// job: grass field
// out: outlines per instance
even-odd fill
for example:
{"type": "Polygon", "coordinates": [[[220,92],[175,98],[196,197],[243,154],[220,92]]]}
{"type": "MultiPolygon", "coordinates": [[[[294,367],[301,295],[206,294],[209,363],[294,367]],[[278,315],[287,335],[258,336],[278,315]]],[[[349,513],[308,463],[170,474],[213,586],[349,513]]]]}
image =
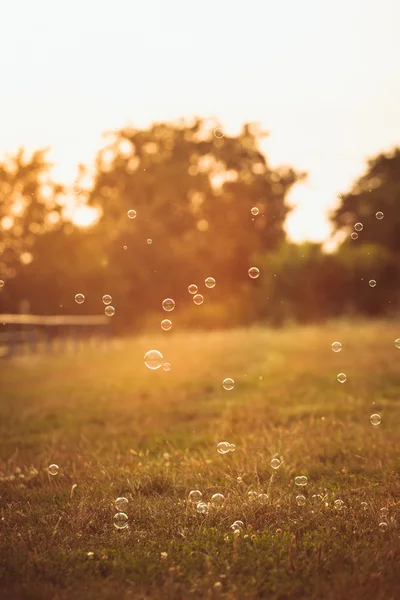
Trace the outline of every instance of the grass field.
{"type": "Polygon", "coordinates": [[[300,598],[398,600],[400,596],[400,474],[400,352],[393,343],[400,335],[400,325],[387,323],[353,324],[339,323],[328,326],[280,330],[254,329],[207,333],[162,333],[109,344],[106,349],[89,348],[71,355],[26,357],[0,362],[0,437],[0,598],[71,599],[77,600],[182,598],[277,599],[300,598]],[[226,497],[225,505],[201,515],[187,500],[191,489],[201,489],[205,503],[218,491],[226,497]],[[151,371],[144,366],[143,355],[148,349],[157,348],[172,365],[171,372],[151,371]],[[128,497],[129,528],[118,530],[113,527],[114,501],[119,496],[128,497]],[[225,440],[236,445],[236,451],[221,455],[216,450],[217,443],[225,440]],[[225,376],[235,379],[235,389],[226,392],[221,385],[225,376]],[[235,536],[230,525],[239,518],[246,528],[235,536]],[[293,483],[296,475],[308,476],[308,485],[300,488],[293,483]],[[369,422],[372,412],[382,415],[381,425],[374,426],[369,422]],[[337,339],[343,344],[343,351],[334,354],[330,345],[337,339]],[[51,463],[59,465],[59,474],[51,477],[46,470],[51,463]],[[283,462],[278,470],[271,469],[270,460],[278,456],[283,462]],[[339,371],[348,374],[344,385],[335,379],[339,371]],[[306,496],[305,505],[297,505],[298,494],[306,496]],[[262,493],[269,494],[266,502],[257,497],[262,493]]]}

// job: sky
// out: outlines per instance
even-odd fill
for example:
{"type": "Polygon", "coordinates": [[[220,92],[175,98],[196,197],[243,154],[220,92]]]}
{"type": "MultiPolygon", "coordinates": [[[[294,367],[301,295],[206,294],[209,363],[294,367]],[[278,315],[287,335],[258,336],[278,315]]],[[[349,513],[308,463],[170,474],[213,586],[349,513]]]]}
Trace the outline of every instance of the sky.
{"type": "Polygon", "coordinates": [[[194,116],[218,118],[227,134],[237,134],[244,122],[258,121],[270,134],[262,146],[271,166],[290,165],[309,174],[306,183],[294,187],[288,199],[294,208],[287,221],[287,231],[293,240],[327,241],[330,231],[327,215],[338,199],[364,171],[367,158],[400,144],[400,0],[248,0],[241,2],[222,0],[185,1],[181,0],[67,0],[2,0],[0,4],[0,61],[2,81],[0,91],[0,155],[14,152],[22,145],[29,150],[50,146],[56,176],[65,184],[73,183],[79,162],[90,166],[103,141],[102,133],[131,124],[143,128],[153,122],[194,116]]]}

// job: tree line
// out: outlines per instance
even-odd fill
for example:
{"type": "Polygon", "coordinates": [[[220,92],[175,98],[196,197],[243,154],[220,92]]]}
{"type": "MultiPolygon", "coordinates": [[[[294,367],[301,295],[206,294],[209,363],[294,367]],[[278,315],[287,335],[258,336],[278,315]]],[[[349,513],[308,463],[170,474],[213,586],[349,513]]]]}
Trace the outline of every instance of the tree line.
{"type": "Polygon", "coordinates": [[[164,317],[160,302],[168,296],[177,302],[173,320],[190,327],[223,327],[260,322],[278,325],[290,322],[314,322],[345,315],[380,316],[396,314],[399,308],[400,242],[400,149],[371,158],[364,174],[338,200],[338,206],[331,215],[334,234],[341,240],[334,252],[326,253],[320,243],[293,244],[286,237],[284,223],[290,210],[287,200],[289,189],[307,175],[286,167],[272,169],[259,146],[264,133],[256,124],[245,124],[238,136],[228,136],[212,122],[198,119],[176,123],[157,123],[146,129],[125,128],[111,133],[108,144],[97,155],[93,174],[81,165],[75,183],[69,188],[53,180],[46,152],[41,150],[29,156],[22,150],[0,163],[0,279],[5,282],[0,291],[0,313],[29,309],[34,314],[100,314],[105,311],[102,296],[109,293],[116,310],[113,320],[120,330],[145,327],[164,317]],[[91,208],[97,219],[85,228],[73,222],[72,207],[91,208]],[[197,307],[187,289],[195,283],[205,302],[197,307]],[[258,267],[261,275],[254,280],[247,274],[252,265],[258,267]],[[210,276],[216,279],[216,288],[208,289],[203,281],[210,276]],[[85,302],[79,305],[74,301],[77,293],[85,294],[85,302]]]}

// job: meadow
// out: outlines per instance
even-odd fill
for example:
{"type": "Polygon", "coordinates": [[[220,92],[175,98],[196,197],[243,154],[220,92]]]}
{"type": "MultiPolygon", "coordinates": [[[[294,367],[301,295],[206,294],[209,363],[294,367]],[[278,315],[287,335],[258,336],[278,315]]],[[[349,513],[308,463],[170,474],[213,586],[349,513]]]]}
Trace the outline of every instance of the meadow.
{"type": "Polygon", "coordinates": [[[400,596],[400,477],[400,351],[393,343],[400,335],[400,323],[386,322],[353,323],[342,321],[318,327],[295,327],[278,330],[255,328],[216,332],[163,332],[114,341],[64,354],[24,356],[0,362],[0,597],[68,600],[229,598],[397,600],[400,596]],[[158,349],[171,364],[171,371],[146,369],[142,356],[152,348],[158,349]],[[116,497],[127,497],[128,527],[118,530],[113,524],[116,497]],[[206,507],[204,514],[187,499],[190,490],[201,490],[206,507]],[[223,440],[236,445],[236,451],[218,454],[216,445],[223,440]],[[208,504],[215,493],[223,494],[226,502],[220,508],[208,504]],[[221,384],[226,377],[234,378],[235,388],[227,392],[221,384]],[[307,486],[296,486],[294,479],[299,475],[308,477],[307,486]],[[373,412],[381,415],[381,423],[375,426],[369,421],[373,412]],[[58,475],[49,475],[48,466],[53,463],[59,466],[58,475]],[[244,528],[235,533],[230,526],[239,519],[244,528]],[[342,342],[342,352],[332,352],[333,341],[342,342]],[[277,470],[270,466],[274,457],[282,462],[277,470]],[[343,384],[336,380],[340,371],[348,377],[343,384]]]}

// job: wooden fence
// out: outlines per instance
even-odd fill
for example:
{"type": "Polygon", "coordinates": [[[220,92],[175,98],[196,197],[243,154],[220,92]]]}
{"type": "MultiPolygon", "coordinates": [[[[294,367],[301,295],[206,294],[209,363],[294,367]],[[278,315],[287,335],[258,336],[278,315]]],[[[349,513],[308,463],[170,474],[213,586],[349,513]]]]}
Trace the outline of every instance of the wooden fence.
{"type": "Polygon", "coordinates": [[[56,351],[64,351],[71,347],[77,348],[84,342],[108,339],[113,331],[110,317],[104,316],[41,316],[25,314],[2,314],[0,318],[0,357],[6,358],[27,353],[34,354],[41,351],[52,353],[56,351]]]}

